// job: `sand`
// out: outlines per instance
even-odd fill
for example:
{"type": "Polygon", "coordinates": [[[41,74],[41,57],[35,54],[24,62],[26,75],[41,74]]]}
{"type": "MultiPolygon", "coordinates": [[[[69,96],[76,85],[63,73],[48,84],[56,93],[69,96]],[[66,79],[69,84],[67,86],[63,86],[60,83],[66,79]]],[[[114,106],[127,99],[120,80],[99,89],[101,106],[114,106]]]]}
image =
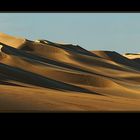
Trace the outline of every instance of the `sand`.
{"type": "Polygon", "coordinates": [[[0,112],[55,112],[82,111],[86,112],[91,111],[140,111],[140,54],[128,54],[122,55],[113,51],[89,51],[77,45],[56,43],[46,40],[39,40],[33,41],[8,35],[0,32],[0,112]]]}

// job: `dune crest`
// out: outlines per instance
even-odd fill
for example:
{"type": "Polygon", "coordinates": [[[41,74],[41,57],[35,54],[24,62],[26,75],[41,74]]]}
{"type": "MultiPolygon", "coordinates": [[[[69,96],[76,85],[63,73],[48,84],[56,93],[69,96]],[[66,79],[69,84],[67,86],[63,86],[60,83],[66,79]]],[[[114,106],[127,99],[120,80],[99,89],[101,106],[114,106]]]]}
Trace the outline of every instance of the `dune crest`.
{"type": "Polygon", "coordinates": [[[131,110],[133,111],[140,110],[140,54],[128,54],[122,55],[113,51],[89,51],[78,45],[55,43],[44,39],[32,41],[27,39],[15,37],[0,32],[0,112],[25,111],[112,111],[131,110]]]}

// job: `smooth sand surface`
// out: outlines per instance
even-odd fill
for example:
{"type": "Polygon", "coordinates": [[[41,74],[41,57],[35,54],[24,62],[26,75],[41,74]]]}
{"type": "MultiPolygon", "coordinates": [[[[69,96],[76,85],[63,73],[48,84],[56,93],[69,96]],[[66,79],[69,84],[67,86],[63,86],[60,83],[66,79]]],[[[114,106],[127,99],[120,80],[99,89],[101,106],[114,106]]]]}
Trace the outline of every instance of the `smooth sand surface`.
{"type": "Polygon", "coordinates": [[[67,111],[140,111],[140,64],[138,60],[140,59],[140,54],[135,55],[130,54],[122,55],[116,52],[108,51],[89,51],[77,45],[55,43],[45,40],[31,41],[27,39],[14,37],[6,34],[0,33],[0,112],[47,112],[54,111],[52,112],[67,111]]]}

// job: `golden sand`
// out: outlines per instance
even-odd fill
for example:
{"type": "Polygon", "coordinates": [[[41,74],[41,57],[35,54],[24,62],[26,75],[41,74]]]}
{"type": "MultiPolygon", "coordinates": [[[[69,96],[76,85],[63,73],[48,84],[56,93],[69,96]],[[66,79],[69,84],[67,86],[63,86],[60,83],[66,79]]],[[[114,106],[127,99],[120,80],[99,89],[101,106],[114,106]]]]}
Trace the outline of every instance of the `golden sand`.
{"type": "Polygon", "coordinates": [[[130,56],[126,55],[122,55],[116,52],[108,51],[89,51],[84,49],[77,45],[54,43],[46,40],[32,41],[26,39],[14,37],[6,34],[0,33],[0,101],[0,112],[28,112],[67,111],[140,111],[140,55],[130,56]]]}

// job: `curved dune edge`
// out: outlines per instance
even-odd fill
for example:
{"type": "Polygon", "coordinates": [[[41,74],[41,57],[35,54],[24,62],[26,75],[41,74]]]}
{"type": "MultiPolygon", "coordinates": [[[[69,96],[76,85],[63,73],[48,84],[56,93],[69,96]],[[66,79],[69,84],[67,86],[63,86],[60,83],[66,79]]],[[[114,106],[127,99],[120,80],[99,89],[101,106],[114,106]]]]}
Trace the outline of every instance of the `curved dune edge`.
{"type": "Polygon", "coordinates": [[[27,39],[15,37],[1,33],[0,34],[0,103],[0,112],[29,111],[98,111],[135,111],[140,110],[140,63],[138,63],[139,55],[126,57],[129,55],[122,55],[116,52],[106,51],[89,51],[77,45],[56,43],[46,40],[31,41],[27,39]]]}
{"type": "Polygon", "coordinates": [[[136,63],[140,64],[140,53],[135,53],[137,54],[130,53],[132,54],[124,54],[123,56],[129,59],[130,59],[136,63]]]}

